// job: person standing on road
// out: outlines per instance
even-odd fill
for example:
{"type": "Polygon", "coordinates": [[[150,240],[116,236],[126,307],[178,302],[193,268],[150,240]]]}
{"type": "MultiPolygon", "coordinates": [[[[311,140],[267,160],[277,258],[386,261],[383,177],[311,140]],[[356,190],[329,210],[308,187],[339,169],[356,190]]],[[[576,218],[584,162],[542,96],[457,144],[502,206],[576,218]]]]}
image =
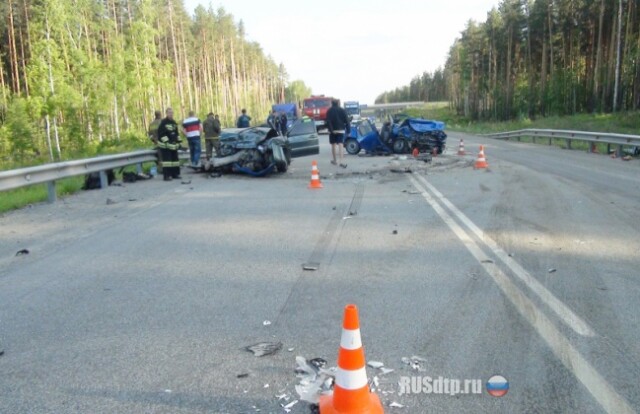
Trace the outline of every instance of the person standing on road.
{"type": "MultiPolygon", "coordinates": [[[[162,115],[161,111],[157,110],[154,112],[155,119],[150,123],[148,131],[148,136],[155,146],[157,147],[159,138],[158,133],[158,129],[160,124],[162,120],[162,115]]],[[[160,172],[162,169],[162,167],[160,150],[161,149],[157,148],[157,161],[156,160],[157,170],[160,172]]]]}
{"type": "Polygon", "coordinates": [[[250,126],[251,117],[246,114],[246,109],[242,109],[241,113],[243,114],[238,118],[237,123],[237,128],[249,128],[250,126]]]}
{"type": "Polygon", "coordinates": [[[339,164],[342,168],[346,168],[347,164],[343,162],[343,148],[345,133],[350,133],[350,124],[345,110],[339,106],[339,102],[337,100],[333,100],[330,108],[327,112],[326,120],[329,133],[329,139],[332,150],[332,159],[331,163],[334,165],[338,165],[338,161],[336,159],[336,152],[339,159],[339,164]]]}
{"type": "Polygon", "coordinates": [[[204,122],[203,126],[205,138],[206,154],[207,160],[210,161],[212,157],[213,149],[215,148],[217,156],[219,152],[219,138],[221,131],[221,127],[220,122],[218,116],[213,114],[214,113],[209,113],[206,120],[204,122]]]}
{"type": "Polygon", "coordinates": [[[195,116],[195,111],[189,111],[189,117],[183,120],[182,126],[189,145],[191,166],[198,167],[200,166],[201,149],[201,136],[203,131],[202,124],[199,118],[195,116]]]}
{"type": "Polygon", "coordinates": [[[285,136],[288,128],[287,129],[287,124],[288,120],[286,115],[287,114],[283,112],[280,117],[280,126],[282,133],[283,136],[285,136]]]}
{"type": "Polygon", "coordinates": [[[177,123],[173,117],[173,111],[171,107],[166,110],[166,117],[160,123],[158,130],[158,148],[160,149],[164,180],[169,181],[175,178],[180,179],[180,163],[178,153],[181,141],[177,123]]]}

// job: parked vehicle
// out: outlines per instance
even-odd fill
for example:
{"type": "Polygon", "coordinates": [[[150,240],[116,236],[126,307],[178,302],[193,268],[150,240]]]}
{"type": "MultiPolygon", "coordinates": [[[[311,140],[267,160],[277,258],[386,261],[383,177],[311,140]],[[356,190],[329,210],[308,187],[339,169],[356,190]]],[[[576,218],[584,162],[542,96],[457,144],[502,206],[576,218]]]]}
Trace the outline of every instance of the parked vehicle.
{"type": "Polygon", "coordinates": [[[283,113],[287,116],[287,130],[293,125],[294,121],[298,119],[298,107],[296,103],[285,103],[283,104],[276,104],[272,105],[272,112],[283,113]]]}
{"type": "Polygon", "coordinates": [[[306,116],[314,120],[317,130],[319,131],[327,128],[326,123],[327,110],[331,107],[331,103],[334,98],[321,95],[317,96],[311,96],[310,98],[304,99],[303,106],[303,111],[306,116]]]}
{"type": "Polygon", "coordinates": [[[355,101],[346,101],[344,104],[344,108],[348,116],[349,116],[354,120],[359,120],[361,116],[361,111],[360,107],[359,102],[355,101]]]}
{"type": "Polygon", "coordinates": [[[254,127],[243,129],[233,128],[223,129],[220,138],[220,152],[203,166],[204,171],[223,173],[235,172],[247,174],[253,176],[264,176],[276,171],[281,173],[286,172],[293,158],[319,154],[319,144],[318,135],[314,123],[310,120],[300,119],[295,121],[285,136],[280,135],[273,127],[254,127]]]}

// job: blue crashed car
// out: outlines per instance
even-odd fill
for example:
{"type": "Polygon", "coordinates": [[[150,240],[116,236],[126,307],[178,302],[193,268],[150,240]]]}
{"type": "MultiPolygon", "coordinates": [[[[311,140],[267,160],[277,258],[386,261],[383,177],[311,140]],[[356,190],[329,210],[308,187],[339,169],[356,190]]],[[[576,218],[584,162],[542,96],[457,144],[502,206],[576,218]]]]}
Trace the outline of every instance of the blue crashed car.
{"type": "Polygon", "coordinates": [[[358,154],[361,150],[375,154],[383,153],[387,154],[392,153],[402,154],[412,152],[415,148],[420,152],[432,153],[435,149],[439,155],[444,152],[446,145],[445,123],[439,121],[435,121],[418,118],[403,118],[397,122],[389,121],[385,123],[380,132],[370,120],[364,119],[351,123],[351,133],[346,137],[344,145],[349,154],[358,154]]]}

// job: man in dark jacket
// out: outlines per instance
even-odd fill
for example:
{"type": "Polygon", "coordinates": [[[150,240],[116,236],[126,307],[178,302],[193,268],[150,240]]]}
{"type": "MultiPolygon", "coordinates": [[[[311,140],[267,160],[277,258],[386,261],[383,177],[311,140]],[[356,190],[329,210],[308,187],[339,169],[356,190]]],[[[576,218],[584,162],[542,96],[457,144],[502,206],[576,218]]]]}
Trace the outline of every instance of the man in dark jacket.
{"type": "Polygon", "coordinates": [[[250,126],[251,117],[246,114],[246,109],[242,109],[242,115],[238,118],[237,123],[237,128],[249,128],[250,126]]]}
{"type": "Polygon", "coordinates": [[[158,135],[159,139],[158,144],[161,154],[163,170],[164,180],[169,181],[175,178],[180,179],[180,163],[178,153],[181,141],[177,122],[173,119],[173,110],[169,107],[166,111],[166,117],[161,122],[158,128],[158,135]]]}
{"type": "Polygon", "coordinates": [[[346,168],[347,164],[343,162],[343,147],[345,134],[350,133],[350,123],[346,111],[339,106],[339,102],[333,99],[331,107],[327,112],[326,120],[329,133],[329,138],[332,150],[332,159],[331,163],[334,165],[338,165],[336,158],[336,151],[338,154],[339,160],[339,164],[342,168],[346,168]]]}
{"type": "Polygon", "coordinates": [[[209,113],[206,120],[204,121],[203,126],[205,137],[206,150],[206,154],[207,160],[211,160],[214,147],[216,151],[216,155],[219,155],[219,138],[221,131],[221,126],[218,115],[214,115],[213,113],[209,113]]]}

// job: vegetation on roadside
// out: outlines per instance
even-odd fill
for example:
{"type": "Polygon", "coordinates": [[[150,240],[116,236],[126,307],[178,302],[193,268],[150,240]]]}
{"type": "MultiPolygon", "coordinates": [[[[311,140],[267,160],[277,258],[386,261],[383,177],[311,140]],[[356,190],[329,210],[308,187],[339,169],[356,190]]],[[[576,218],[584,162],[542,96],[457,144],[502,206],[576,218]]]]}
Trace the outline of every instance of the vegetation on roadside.
{"type": "MultiPolygon", "coordinates": [[[[445,69],[415,77],[407,86],[380,95],[377,102],[396,102],[434,99],[432,95],[446,84],[446,94],[435,99],[449,101],[456,114],[465,119],[476,121],[513,121],[520,125],[526,124],[526,119],[546,118],[540,122],[564,128],[575,121],[564,121],[563,116],[587,113],[607,113],[621,111],[636,111],[640,108],[640,3],[636,1],[574,0],[502,0],[498,7],[488,11],[485,22],[470,21],[451,47],[445,69]]],[[[580,119],[588,124],[579,129],[589,129],[589,125],[606,130],[629,127],[625,117],[610,119],[597,115],[580,119]]]]}

